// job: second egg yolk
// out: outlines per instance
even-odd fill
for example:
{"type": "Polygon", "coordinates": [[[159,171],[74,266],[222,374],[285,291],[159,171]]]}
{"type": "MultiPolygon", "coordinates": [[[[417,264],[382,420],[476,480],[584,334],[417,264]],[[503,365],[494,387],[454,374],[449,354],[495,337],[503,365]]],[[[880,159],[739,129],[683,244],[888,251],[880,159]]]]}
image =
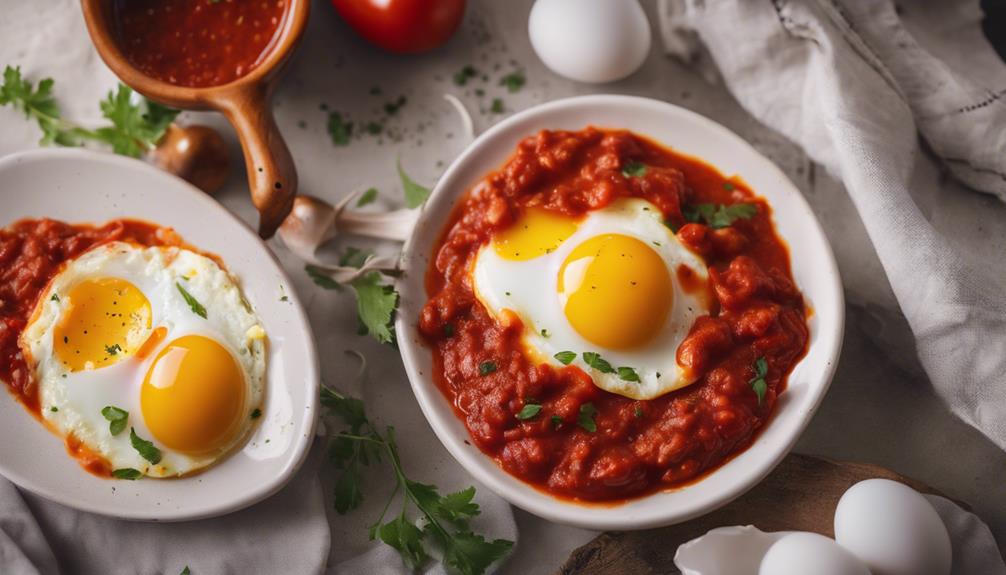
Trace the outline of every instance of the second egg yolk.
{"type": "Polygon", "coordinates": [[[151,306],[143,292],[133,284],[120,278],[105,277],[83,280],[72,287],[63,297],[65,307],[53,333],[54,355],[72,372],[98,368],[113,364],[133,353],[147,338],[151,325],[151,306]]]}
{"type": "Polygon", "coordinates": [[[673,305],[673,292],[671,278],[664,261],[650,246],[636,238],[619,234],[604,234],[589,239],[573,249],[560,268],[557,289],[564,303],[564,313],[573,328],[588,341],[607,349],[622,350],[636,348],[650,341],[661,329],[673,305]]]}

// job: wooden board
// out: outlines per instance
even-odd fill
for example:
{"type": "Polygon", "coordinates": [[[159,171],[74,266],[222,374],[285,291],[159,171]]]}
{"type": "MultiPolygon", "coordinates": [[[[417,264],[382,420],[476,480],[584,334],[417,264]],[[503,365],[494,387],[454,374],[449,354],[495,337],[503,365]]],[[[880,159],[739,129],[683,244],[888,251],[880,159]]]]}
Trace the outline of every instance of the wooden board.
{"type": "Polygon", "coordinates": [[[923,493],[942,494],[925,485],[875,465],[837,462],[805,455],[791,454],[761,483],[735,501],[712,513],[681,524],[650,530],[630,532],[606,532],[573,552],[567,561],[556,573],[560,575],[597,575],[630,574],[634,575],[679,574],[672,561],[679,545],[702,535],[716,527],[739,525],[753,525],[766,532],[789,530],[810,531],[833,537],[834,510],[841,495],[856,482],[872,478],[884,478],[900,481],[923,493]]]}

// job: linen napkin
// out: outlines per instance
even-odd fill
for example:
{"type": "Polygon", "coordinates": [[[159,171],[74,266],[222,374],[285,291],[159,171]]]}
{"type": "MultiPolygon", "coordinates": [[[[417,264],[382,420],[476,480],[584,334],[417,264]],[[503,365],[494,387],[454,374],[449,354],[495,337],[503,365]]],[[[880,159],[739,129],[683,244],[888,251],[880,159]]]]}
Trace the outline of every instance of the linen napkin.
{"type": "MultiPolygon", "coordinates": [[[[890,0],[660,0],[661,24],[667,50],[689,60],[700,56],[696,36],[712,58],[723,81],[744,108],[762,122],[802,146],[806,153],[843,181],[872,240],[902,310],[916,338],[917,352],[936,392],[954,413],[1006,450],[1006,294],[1003,279],[971,261],[935,229],[914,200],[912,186],[913,167],[919,151],[919,137],[955,177],[973,189],[1006,200],[1006,85],[984,85],[1004,78],[1002,62],[978,53],[967,53],[970,75],[965,75],[926,51],[903,26],[890,0]]],[[[977,2],[958,2],[958,11],[977,10],[977,2]]],[[[917,2],[912,9],[927,10],[927,2],[917,2]]]]}

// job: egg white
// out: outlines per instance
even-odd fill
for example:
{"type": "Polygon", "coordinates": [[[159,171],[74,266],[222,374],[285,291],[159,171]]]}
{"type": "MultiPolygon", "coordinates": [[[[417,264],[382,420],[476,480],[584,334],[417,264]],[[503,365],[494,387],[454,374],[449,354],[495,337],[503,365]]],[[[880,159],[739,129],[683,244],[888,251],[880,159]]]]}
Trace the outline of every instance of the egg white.
{"type": "Polygon", "coordinates": [[[527,260],[518,261],[501,258],[491,244],[483,247],[477,256],[473,271],[473,285],[477,297],[490,312],[497,316],[505,309],[515,312],[525,325],[524,341],[529,351],[540,361],[563,366],[554,356],[557,352],[572,351],[578,355],[572,363],[592,376],[594,383],[601,389],[635,399],[651,399],[693,383],[696,378],[676,362],[676,350],[697,318],[708,313],[708,302],[699,295],[685,291],[679,284],[676,271],[679,265],[688,266],[700,282],[708,282],[707,268],[702,259],[683,245],[663,222],[661,211],[643,199],[625,199],[614,202],[605,208],[588,213],[575,232],[550,253],[527,260]],[[619,234],[636,238],[650,246],[663,260],[672,279],[673,291],[673,306],[660,332],[642,347],[630,350],[605,349],[583,338],[570,324],[564,313],[563,301],[557,291],[557,280],[562,264],[573,249],[590,238],[606,234],[619,234]],[[597,352],[614,367],[632,367],[639,376],[640,382],[625,381],[614,373],[603,373],[584,363],[583,352],[597,352]]]}
{"type": "Polygon", "coordinates": [[[145,374],[163,346],[182,336],[196,334],[213,339],[229,350],[243,371],[247,391],[244,412],[249,413],[262,402],[266,364],[266,338],[260,321],[244,298],[235,280],[213,260],[189,250],[173,247],[140,247],[121,242],[113,242],[98,247],[69,262],[52,281],[40,300],[32,320],[22,334],[21,343],[38,382],[41,415],[48,424],[64,437],[71,435],[94,452],[108,460],[113,469],[134,468],[153,478],[183,475],[210,465],[229,451],[248,434],[253,422],[250,417],[231,441],[216,452],[197,455],[177,452],[160,445],[145,424],[140,406],[140,392],[145,374]],[[66,293],[82,280],[113,277],[129,281],[144,293],[151,306],[151,331],[159,327],[167,328],[166,336],[153,351],[142,360],[132,356],[102,368],[72,372],[54,354],[54,331],[69,302],[66,293]],[[130,426],[142,438],[152,442],[162,451],[162,459],[156,466],[144,460],[130,442],[130,426]],[[124,432],[114,436],[100,410],[108,404],[129,411],[128,426],[124,432]],[[175,284],[181,284],[208,312],[205,319],[194,313],[175,284]]]}

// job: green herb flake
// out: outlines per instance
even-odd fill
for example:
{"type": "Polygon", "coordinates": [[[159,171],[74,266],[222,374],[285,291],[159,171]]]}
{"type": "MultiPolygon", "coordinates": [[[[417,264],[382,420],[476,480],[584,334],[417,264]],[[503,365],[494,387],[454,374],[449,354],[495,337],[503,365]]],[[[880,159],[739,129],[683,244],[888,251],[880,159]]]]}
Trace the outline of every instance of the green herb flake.
{"type": "Polygon", "coordinates": [[[59,411],[58,407],[54,406],[50,407],[50,412],[51,412],[55,413],[59,411]]]}
{"type": "Polygon", "coordinates": [[[621,380],[632,382],[640,382],[640,378],[637,372],[633,368],[629,367],[618,367],[617,370],[617,374],[621,380]]]}
{"type": "Polygon", "coordinates": [[[637,418],[642,418],[644,414],[644,413],[641,407],[637,406],[636,406],[634,410],[634,416],[637,418]]]}
{"type": "Polygon", "coordinates": [[[759,357],[755,362],[753,366],[755,374],[753,378],[749,380],[749,384],[757,397],[759,406],[763,403],[764,397],[768,388],[767,383],[765,379],[768,372],[767,360],[763,357],[759,357]]]}
{"type": "Polygon", "coordinates": [[[130,441],[133,448],[146,460],[152,464],[158,464],[162,458],[162,452],[151,442],[140,438],[135,432],[135,428],[130,428],[130,441]]]}
{"type": "Polygon", "coordinates": [[[60,299],[58,295],[54,293],[51,297],[50,300],[51,301],[58,302],[56,303],[60,302],[60,299]]]}
{"type": "Polygon", "coordinates": [[[577,423],[582,428],[588,432],[592,433],[596,432],[596,424],[594,418],[597,414],[597,410],[592,403],[588,402],[581,405],[579,410],[577,423]]]}
{"type": "Polygon", "coordinates": [[[615,373],[615,370],[608,361],[604,360],[597,352],[584,352],[582,356],[585,363],[592,368],[605,374],[615,373]]]}
{"type": "Polygon", "coordinates": [[[305,271],[315,284],[316,285],[325,289],[332,290],[341,290],[342,286],[332,278],[325,274],[324,270],[312,265],[305,266],[305,271]]]}
{"type": "Polygon", "coordinates": [[[494,114],[502,114],[505,110],[503,100],[500,98],[493,98],[490,108],[490,112],[494,114]]]}
{"type": "Polygon", "coordinates": [[[510,93],[519,92],[526,82],[526,79],[523,72],[518,70],[504,76],[500,80],[499,85],[505,86],[510,93]]]}
{"type": "Polygon", "coordinates": [[[577,354],[571,351],[563,351],[556,353],[553,357],[557,360],[564,365],[569,365],[576,358],[577,354]]]}
{"type": "Polygon", "coordinates": [[[497,364],[493,361],[485,361],[479,364],[479,372],[480,376],[485,376],[490,374],[496,372],[498,368],[497,364]]]}
{"type": "MultiPolygon", "coordinates": [[[[181,573],[178,575],[191,575],[190,567],[186,566],[185,566],[181,573]]],[[[215,3],[221,1],[219,0],[211,0],[215,3]]]]}
{"type": "Polygon", "coordinates": [[[354,124],[344,119],[341,113],[334,111],[328,113],[327,130],[334,145],[339,146],[348,146],[352,136],[354,124]]]}
{"type": "Polygon", "coordinates": [[[127,424],[129,415],[128,412],[120,408],[113,406],[105,406],[101,411],[102,416],[108,421],[110,422],[109,429],[111,434],[115,436],[121,433],[125,428],[127,424]]]}
{"type": "Polygon", "coordinates": [[[748,219],[759,213],[756,204],[741,203],[728,205],[704,203],[683,206],[682,213],[686,221],[694,223],[703,223],[714,229],[729,227],[738,219],[748,219]]]}
{"type": "Polygon", "coordinates": [[[726,181],[723,184],[723,189],[727,191],[733,191],[735,190],[735,186],[732,182],[726,181]]]}
{"type": "Polygon", "coordinates": [[[443,333],[445,337],[452,337],[455,333],[455,329],[453,325],[449,324],[445,324],[443,327],[443,333]]]}
{"type": "Polygon", "coordinates": [[[385,112],[389,115],[395,115],[400,109],[406,105],[407,101],[406,96],[402,95],[395,100],[385,103],[383,108],[385,112]]]}
{"type": "Polygon", "coordinates": [[[543,328],[540,331],[541,336],[545,338],[549,338],[550,336],[550,334],[548,330],[543,328]]]}
{"type": "Polygon", "coordinates": [[[541,404],[531,403],[526,403],[520,411],[516,416],[519,420],[526,420],[531,419],[535,417],[541,412],[542,408],[541,404]]]}
{"type": "Polygon", "coordinates": [[[357,303],[357,312],[361,325],[366,328],[366,332],[374,337],[381,343],[394,343],[396,337],[394,331],[394,317],[399,299],[399,295],[393,286],[382,283],[380,272],[375,271],[366,274],[352,281],[350,285],[356,295],[357,303]]]}
{"type": "Polygon", "coordinates": [[[359,198],[356,203],[356,207],[362,207],[372,203],[376,200],[379,192],[376,188],[372,187],[364,192],[359,198]]]}
{"type": "Polygon", "coordinates": [[[132,468],[120,468],[112,471],[112,475],[114,478],[126,480],[136,480],[142,477],[143,473],[136,469],[132,468]]]}
{"type": "Polygon", "coordinates": [[[644,176],[647,171],[647,166],[641,162],[635,161],[628,161],[622,169],[623,176],[627,178],[644,176]]]}
{"type": "Polygon", "coordinates": [[[114,356],[118,354],[122,349],[120,345],[117,343],[111,346],[107,345],[104,346],[107,355],[114,356]]]}
{"type": "Polygon", "coordinates": [[[557,415],[552,415],[550,419],[553,429],[557,429],[562,425],[563,421],[561,417],[557,415]]]}
{"type": "Polygon", "coordinates": [[[207,318],[207,309],[187,291],[180,283],[176,282],[176,287],[181,294],[193,313],[205,319],[207,318]]]}
{"type": "Polygon", "coordinates": [[[468,80],[477,76],[478,72],[475,68],[470,65],[466,65],[460,70],[454,74],[453,79],[454,84],[458,86],[463,86],[467,84],[468,80]]]}
{"type": "Polygon", "coordinates": [[[430,194],[431,190],[417,183],[405,173],[399,160],[397,164],[397,171],[400,178],[407,207],[413,209],[419,207],[426,201],[430,194]]]}

